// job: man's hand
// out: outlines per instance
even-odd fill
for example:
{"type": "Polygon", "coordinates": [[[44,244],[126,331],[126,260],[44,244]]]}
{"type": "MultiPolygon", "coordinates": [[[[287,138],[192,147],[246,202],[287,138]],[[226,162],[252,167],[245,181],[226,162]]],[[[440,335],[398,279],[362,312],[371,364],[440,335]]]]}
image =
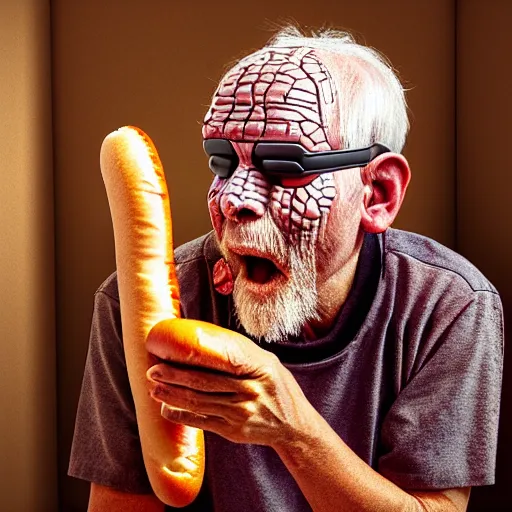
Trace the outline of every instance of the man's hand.
{"type": "Polygon", "coordinates": [[[238,335],[236,346],[232,345],[233,353],[229,355],[230,345],[226,345],[226,356],[223,371],[212,370],[210,360],[207,354],[203,365],[200,351],[195,354],[193,367],[184,364],[162,363],[152,366],[147,373],[152,398],[165,404],[162,413],[168,420],[214,432],[234,442],[273,446],[294,439],[299,431],[306,426],[306,419],[312,408],[293,376],[273,354],[260,348],[250,340],[238,335]],[[239,345],[245,341],[248,345],[241,350],[239,345]]]}

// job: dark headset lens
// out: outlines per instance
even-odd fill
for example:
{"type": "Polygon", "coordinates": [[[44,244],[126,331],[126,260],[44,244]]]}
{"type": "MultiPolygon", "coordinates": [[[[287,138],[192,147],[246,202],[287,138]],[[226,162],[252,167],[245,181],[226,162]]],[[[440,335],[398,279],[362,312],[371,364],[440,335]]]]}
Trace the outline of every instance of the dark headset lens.
{"type": "Polygon", "coordinates": [[[203,142],[203,146],[206,153],[210,156],[209,161],[209,167],[214,174],[222,178],[226,178],[230,176],[238,166],[238,157],[233,147],[229,141],[224,139],[208,139],[203,142]]]}
{"type": "Polygon", "coordinates": [[[237,163],[232,157],[228,157],[216,155],[212,155],[209,160],[209,168],[213,173],[221,178],[226,178],[230,176],[234,171],[236,169],[237,163]]]}

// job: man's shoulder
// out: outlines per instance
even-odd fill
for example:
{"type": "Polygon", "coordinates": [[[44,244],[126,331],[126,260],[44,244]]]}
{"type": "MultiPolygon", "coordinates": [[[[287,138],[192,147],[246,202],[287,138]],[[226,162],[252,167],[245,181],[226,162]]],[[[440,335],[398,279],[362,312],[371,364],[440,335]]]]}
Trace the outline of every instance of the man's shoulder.
{"type": "Polygon", "coordinates": [[[115,271],[108,276],[96,290],[95,295],[102,294],[118,302],[119,302],[119,295],[117,277],[117,271],[115,271]]]}
{"type": "MultiPolygon", "coordinates": [[[[175,249],[174,255],[178,278],[181,279],[182,275],[192,271],[204,262],[220,257],[216,243],[212,232],[208,233],[181,245],[175,249]]],[[[105,295],[116,301],[119,301],[119,297],[117,275],[117,271],[115,271],[96,289],[96,294],[100,293],[105,295]]]]}
{"type": "Polygon", "coordinates": [[[433,270],[449,279],[457,277],[463,281],[474,291],[482,291],[497,293],[496,289],[492,284],[475,265],[453,250],[430,238],[416,233],[395,229],[388,229],[384,236],[384,251],[385,257],[391,254],[397,256],[396,261],[409,265],[414,271],[423,272],[433,270]]]}
{"type": "Polygon", "coordinates": [[[176,248],[174,252],[175,262],[177,266],[180,266],[189,263],[195,262],[199,260],[214,260],[218,252],[217,246],[212,231],[195,239],[185,243],[176,248]]]}

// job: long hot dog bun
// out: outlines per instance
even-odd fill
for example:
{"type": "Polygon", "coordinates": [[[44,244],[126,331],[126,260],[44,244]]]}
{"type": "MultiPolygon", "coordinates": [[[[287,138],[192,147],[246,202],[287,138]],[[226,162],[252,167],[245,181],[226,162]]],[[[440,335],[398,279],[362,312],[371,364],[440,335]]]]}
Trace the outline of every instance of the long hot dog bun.
{"type": "Polygon", "coordinates": [[[152,488],[159,499],[170,506],[182,507],[193,501],[200,489],[204,472],[204,438],[201,430],[172,423],[162,418],[160,405],[150,397],[146,372],[155,361],[146,349],[145,342],[151,328],[163,320],[178,318],[180,313],[178,285],[175,275],[170,208],[163,167],[151,139],[140,129],[128,126],[109,134],[102,144],[100,156],[101,170],[107,193],[113,225],[125,355],[129,379],[134,401],[144,461],[152,488]]]}
{"type": "MultiPolygon", "coordinates": [[[[146,347],[149,352],[158,358],[165,361],[212,370],[238,377],[249,375],[254,371],[261,360],[262,349],[246,337],[241,334],[210,323],[196,320],[175,318],[162,320],[151,329],[146,342],[146,347]]],[[[265,353],[266,357],[271,357],[270,353],[265,353]]]]}

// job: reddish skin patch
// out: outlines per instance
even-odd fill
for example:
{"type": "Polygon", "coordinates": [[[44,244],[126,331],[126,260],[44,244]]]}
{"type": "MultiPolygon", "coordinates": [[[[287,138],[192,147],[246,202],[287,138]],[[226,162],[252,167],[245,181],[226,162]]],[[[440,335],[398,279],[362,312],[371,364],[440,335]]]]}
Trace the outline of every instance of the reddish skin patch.
{"type": "Polygon", "coordinates": [[[260,217],[268,207],[276,224],[292,243],[300,243],[305,240],[314,241],[323,235],[329,212],[336,193],[332,174],[272,182],[254,167],[251,158],[254,141],[261,140],[298,142],[311,151],[333,150],[329,140],[336,140],[328,131],[336,105],[336,90],[328,71],[312,50],[303,48],[266,48],[244,59],[228,73],[220,83],[204,122],[203,138],[223,138],[231,141],[239,159],[239,166],[229,179],[215,178],[209,191],[208,202],[212,224],[220,240],[225,219],[238,222],[240,212],[250,213],[254,217],[260,217]]]}
{"type": "Polygon", "coordinates": [[[203,134],[204,138],[223,138],[234,140],[252,141],[261,139],[300,142],[309,149],[318,151],[332,149],[328,141],[327,129],[335,99],[335,87],[327,70],[310,49],[267,48],[260,51],[244,59],[224,77],[215,94],[211,107],[204,120],[203,134]]]}
{"type": "Polygon", "coordinates": [[[217,292],[223,295],[229,295],[233,292],[234,282],[232,273],[230,267],[224,259],[219,259],[215,264],[213,270],[213,280],[214,286],[217,292]]]}

